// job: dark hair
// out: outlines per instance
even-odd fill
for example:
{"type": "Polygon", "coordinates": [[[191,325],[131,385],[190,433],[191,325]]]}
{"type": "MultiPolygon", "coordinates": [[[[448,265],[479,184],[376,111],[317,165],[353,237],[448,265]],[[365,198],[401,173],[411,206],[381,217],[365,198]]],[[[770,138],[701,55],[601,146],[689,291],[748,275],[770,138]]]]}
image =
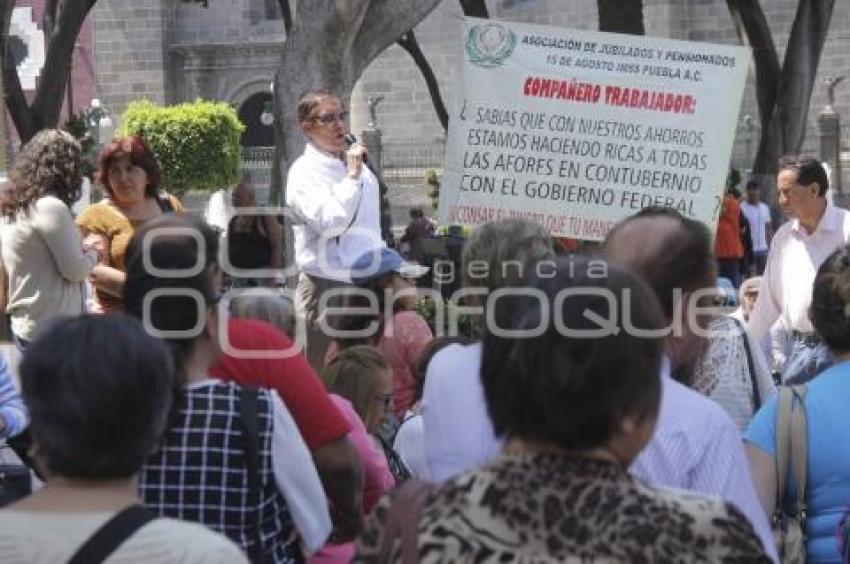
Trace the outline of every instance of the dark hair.
{"type": "Polygon", "coordinates": [[[302,123],[308,121],[312,116],[313,111],[315,110],[323,99],[330,98],[338,99],[338,96],[326,88],[321,88],[308,91],[299,99],[296,110],[297,122],[302,123]]]}
{"type": "Polygon", "coordinates": [[[132,135],[114,139],[102,149],[99,158],[99,165],[98,178],[106,191],[112,198],[113,192],[109,182],[109,169],[115,160],[127,156],[132,164],[145,170],[148,183],[145,190],[145,196],[151,198],[157,197],[158,191],[162,181],[162,175],[161,170],[154,154],[146,142],[140,136],[132,135]]]}
{"type": "Polygon", "coordinates": [[[424,213],[422,209],[420,208],[412,208],[409,212],[410,217],[415,219],[424,217],[424,213]]]}
{"type": "Polygon", "coordinates": [[[38,450],[39,459],[51,474],[69,478],[96,480],[127,478],[138,472],[162,434],[172,400],[171,389],[175,378],[173,364],[167,349],[161,342],[147,335],[139,322],[122,314],[103,316],[85,316],[63,319],[51,324],[28,345],[20,366],[23,397],[31,415],[30,427],[38,450]]]}
{"type": "Polygon", "coordinates": [[[415,391],[415,401],[422,398],[425,381],[428,367],[435,356],[441,351],[450,345],[457,344],[466,346],[475,343],[475,339],[469,337],[459,336],[444,336],[433,338],[424,348],[414,366],[413,374],[416,386],[415,391]]]}
{"type": "Polygon", "coordinates": [[[481,375],[488,410],[497,436],[511,436],[554,444],[564,449],[586,449],[602,446],[616,434],[625,417],[656,417],[660,398],[659,373],[663,339],[634,335],[622,326],[627,314],[634,327],[656,331],[662,327],[663,321],[657,300],[644,282],[624,269],[608,263],[606,277],[592,276],[593,269],[587,257],[575,256],[555,259],[554,277],[527,279],[529,286],[541,291],[547,299],[541,301],[527,293],[507,296],[492,303],[496,324],[501,330],[530,331],[549,320],[536,336],[497,336],[492,327],[484,336],[481,375]],[[611,321],[617,330],[592,338],[579,338],[562,330],[564,326],[574,331],[594,331],[601,327],[588,313],[611,321]],[[598,293],[599,287],[608,290],[615,299],[610,300],[598,293]],[[576,293],[559,294],[567,290],[576,293]]]}
{"type": "Polygon", "coordinates": [[[839,352],[850,352],[850,245],[844,245],[835,251],[820,267],[815,278],[810,312],[813,325],[815,329],[832,351],[839,352]]]}
{"type": "Polygon", "coordinates": [[[821,162],[816,159],[808,157],[784,156],[779,161],[778,168],[780,172],[786,170],[792,170],[796,171],[797,177],[796,182],[802,186],[806,186],[812,183],[817,183],[819,187],[818,196],[824,197],[829,187],[829,182],[827,173],[821,162]]]}
{"type": "Polygon", "coordinates": [[[197,335],[191,329],[202,326],[204,320],[198,318],[198,304],[195,298],[187,295],[164,295],[156,297],[148,305],[149,311],[145,311],[145,297],[155,290],[174,290],[200,294],[206,306],[217,303],[219,297],[213,273],[218,254],[218,238],[213,230],[197,217],[167,214],[146,222],[134,235],[128,245],[126,255],[126,279],[123,292],[123,300],[127,313],[143,321],[145,326],[160,332],[186,332],[185,336],[176,337],[166,336],[165,340],[171,347],[180,376],[184,377],[185,362],[194,347],[194,340],[197,335]],[[168,273],[150,272],[146,263],[157,269],[168,269],[190,274],[185,276],[177,272],[171,277],[168,273]],[[198,272],[191,274],[192,269],[200,262],[202,266],[198,272]],[[199,248],[199,241],[203,243],[204,249],[199,248]],[[198,234],[198,238],[194,237],[190,233],[198,234]]]}
{"type": "Polygon", "coordinates": [[[707,227],[700,222],[688,218],[672,208],[656,206],[652,206],[643,209],[613,228],[602,245],[601,252],[604,257],[623,263],[643,277],[653,290],[661,305],[663,313],[670,319],[673,315],[675,290],[680,289],[685,292],[698,290],[714,284],[715,264],[711,235],[707,227]],[[663,246],[659,246],[659,252],[640,256],[635,255],[621,256],[623,252],[611,252],[610,242],[616,239],[621,230],[632,221],[642,218],[656,218],[666,217],[678,222],[680,229],[675,236],[668,237],[663,246]]]}
{"type": "Polygon", "coordinates": [[[760,187],[758,180],[752,179],[746,183],[746,190],[755,189],[759,189],[760,187]]]}
{"type": "Polygon", "coordinates": [[[70,207],[80,197],[82,176],[81,171],[81,145],[70,133],[56,129],[39,131],[19,152],[9,176],[9,181],[0,196],[0,212],[4,216],[11,218],[20,210],[26,209],[43,195],[53,195],[70,207]]]}

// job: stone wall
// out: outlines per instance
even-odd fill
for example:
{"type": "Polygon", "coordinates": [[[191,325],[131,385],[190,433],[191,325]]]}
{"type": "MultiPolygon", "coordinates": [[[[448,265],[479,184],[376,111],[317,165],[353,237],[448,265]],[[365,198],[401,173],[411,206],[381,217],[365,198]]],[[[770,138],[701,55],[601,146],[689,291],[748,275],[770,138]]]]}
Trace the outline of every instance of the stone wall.
{"type": "Polygon", "coordinates": [[[110,0],[97,2],[92,12],[95,29],[95,60],[96,76],[95,85],[98,96],[106,107],[116,116],[120,116],[129,101],[146,98],[158,103],[164,103],[166,98],[166,69],[167,13],[164,8],[165,0],[110,0]]]}

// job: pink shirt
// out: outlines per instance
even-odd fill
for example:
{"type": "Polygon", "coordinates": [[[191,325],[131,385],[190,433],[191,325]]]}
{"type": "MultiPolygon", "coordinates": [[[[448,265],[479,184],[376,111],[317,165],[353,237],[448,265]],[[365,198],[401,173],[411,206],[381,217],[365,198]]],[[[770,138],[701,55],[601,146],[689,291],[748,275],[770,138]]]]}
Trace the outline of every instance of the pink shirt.
{"type": "MultiPolygon", "coordinates": [[[[414,376],[414,368],[425,348],[433,338],[433,333],[422,317],[416,311],[400,311],[385,325],[383,335],[377,346],[391,367],[393,375],[393,387],[394,413],[400,422],[405,414],[416,402],[416,380],[414,376]]],[[[332,342],[325,355],[326,366],[339,352],[336,342],[332,342]]]]}
{"type": "MultiPolygon", "coordinates": [[[[342,397],[335,394],[328,394],[330,398],[351,427],[348,437],[356,449],[360,458],[364,477],[363,507],[365,514],[369,514],[381,496],[393,488],[395,483],[382,449],[367,431],[363,423],[349,401],[342,397]]],[[[341,563],[350,562],[354,554],[354,543],[338,544],[328,543],[318,552],[308,559],[310,564],[341,563]]]]}

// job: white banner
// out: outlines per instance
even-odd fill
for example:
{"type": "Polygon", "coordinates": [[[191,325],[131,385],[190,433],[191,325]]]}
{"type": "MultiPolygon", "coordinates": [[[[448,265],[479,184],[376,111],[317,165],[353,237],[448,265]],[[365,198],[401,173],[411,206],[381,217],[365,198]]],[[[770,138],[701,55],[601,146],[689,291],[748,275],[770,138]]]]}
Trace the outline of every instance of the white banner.
{"type": "Polygon", "coordinates": [[[751,54],[749,48],[687,42],[659,38],[594,32],[467,18],[456,100],[451,115],[439,209],[441,223],[475,225],[503,217],[523,217],[542,223],[554,235],[601,241],[614,224],[648,206],[668,206],[715,229],[751,54]]]}

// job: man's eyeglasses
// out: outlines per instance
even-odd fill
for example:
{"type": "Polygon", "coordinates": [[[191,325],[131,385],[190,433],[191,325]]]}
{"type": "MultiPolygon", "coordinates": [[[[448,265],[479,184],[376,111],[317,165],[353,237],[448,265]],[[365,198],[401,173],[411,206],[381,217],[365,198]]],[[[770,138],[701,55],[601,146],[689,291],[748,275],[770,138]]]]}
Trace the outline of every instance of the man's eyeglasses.
{"type": "Polygon", "coordinates": [[[337,121],[342,122],[346,122],[349,115],[349,111],[342,111],[338,113],[329,113],[317,115],[312,117],[312,119],[316,120],[325,125],[334,125],[337,121]]]}

